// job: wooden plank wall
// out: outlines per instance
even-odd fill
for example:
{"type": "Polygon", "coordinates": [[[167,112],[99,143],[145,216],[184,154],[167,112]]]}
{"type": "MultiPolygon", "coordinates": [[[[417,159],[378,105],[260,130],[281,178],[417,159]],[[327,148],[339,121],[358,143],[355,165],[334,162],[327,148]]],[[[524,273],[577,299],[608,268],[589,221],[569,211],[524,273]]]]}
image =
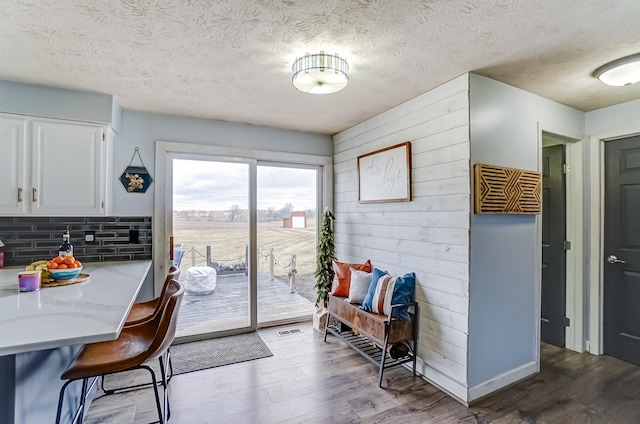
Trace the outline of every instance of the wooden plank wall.
{"type": "Polygon", "coordinates": [[[469,287],[470,170],[468,74],[443,85],[334,136],[334,196],[336,255],[340,261],[361,263],[370,258],[375,267],[387,270],[393,275],[416,272],[418,284],[416,297],[420,304],[419,339],[419,359],[423,362],[422,373],[433,382],[462,400],[466,400],[469,287]],[[356,156],[400,143],[410,140],[412,153],[412,202],[358,204],[356,156]]]}

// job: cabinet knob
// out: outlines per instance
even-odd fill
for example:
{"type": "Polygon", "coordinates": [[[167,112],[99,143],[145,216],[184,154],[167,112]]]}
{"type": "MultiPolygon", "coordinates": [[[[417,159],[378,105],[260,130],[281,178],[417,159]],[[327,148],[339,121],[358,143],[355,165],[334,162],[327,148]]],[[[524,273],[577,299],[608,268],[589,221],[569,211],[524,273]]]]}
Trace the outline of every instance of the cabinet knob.
{"type": "Polygon", "coordinates": [[[36,188],[32,188],[32,202],[37,202],[36,195],[37,190],[36,188]]]}
{"type": "Polygon", "coordinates": [[[18,187],[17,192],[17,202],[20,203],[22,202],[22,188],[18,187]]]}

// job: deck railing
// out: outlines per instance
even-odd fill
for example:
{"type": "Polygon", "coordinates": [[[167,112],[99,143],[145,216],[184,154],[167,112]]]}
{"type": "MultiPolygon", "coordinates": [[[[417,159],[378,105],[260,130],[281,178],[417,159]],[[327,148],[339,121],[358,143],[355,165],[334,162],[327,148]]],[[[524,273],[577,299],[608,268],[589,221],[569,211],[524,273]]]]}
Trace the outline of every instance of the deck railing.
{"type": "MultiPolygon", "coordinates": [[[[211,256],[211,246],[207,245],[205,249],[206,251],[204,255],[200,252],[196,250],[194,246],[191,247],[191,266],[196,266],[197,260],[197,256],[205,258],[206,266],[216,269],[217,275],[242,274],[248,275],[248,260],[249,254],[248,245],[245,245],[245,255],[237,258],[227,259],[213,259],[211,256]],[[230,266],[225,266],[221,264],[224,263],[234,263],[230,266]],[[245,262],[238,262],[243,259],[245,262]]],[[[296,263],[297,259],[296,254],[291,254],[290,261],[288,264],[284,265],[278,261],[273,248],[270,248],[269,252],[265,255],[259,247],[257,252],[266,259],[268,259],[270,280],[273,281],[275,277],[275,269],[277,265],[288,270],[287,274],[289,279],[290,292],[294,293],[296,284],[297,265],[296,263]]],[[[179,267],[183,257],[184,251],[177,250],[180,260],[173,264],[179,267]]],[[[176,245],[179,250],[182,245],[176,245]]]]}

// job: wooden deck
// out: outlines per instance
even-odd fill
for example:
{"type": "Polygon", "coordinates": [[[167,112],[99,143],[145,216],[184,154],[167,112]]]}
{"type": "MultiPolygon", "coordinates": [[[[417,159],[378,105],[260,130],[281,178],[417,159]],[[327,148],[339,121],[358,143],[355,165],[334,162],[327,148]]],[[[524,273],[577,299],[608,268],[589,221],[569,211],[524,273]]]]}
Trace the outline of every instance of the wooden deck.
{"type": "MultiPolygon", "coordinates": [[[[249,308],[248,277],[243,274],[228,275],[218,276],[215,290],[211,294],[203,295],[197,295],[186,293],[181,306],[176,337],[180,337],[249,326],[249,308]]],[[[262,324],[267,323],[279,323],[294,320],[306,321],[311,319],[315,307],[313,303],[296,293],[291,293],[289,286],[277,280],[271,281],[268,274],[261,272],[258,276],[258,322],[262,324]]]]}

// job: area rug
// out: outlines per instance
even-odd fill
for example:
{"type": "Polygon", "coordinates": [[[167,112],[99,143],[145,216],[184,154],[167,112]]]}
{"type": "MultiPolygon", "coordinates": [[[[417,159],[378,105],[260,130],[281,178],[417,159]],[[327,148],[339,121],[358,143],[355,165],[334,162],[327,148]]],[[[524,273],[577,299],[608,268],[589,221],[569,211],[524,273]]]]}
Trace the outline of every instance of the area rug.
{"type": "Polygon", "coordinates": [[[174,375],[243,362],[272,356],[271,352],[257,333],[249,333],[175,345],[170,349],[174,375]]]}

